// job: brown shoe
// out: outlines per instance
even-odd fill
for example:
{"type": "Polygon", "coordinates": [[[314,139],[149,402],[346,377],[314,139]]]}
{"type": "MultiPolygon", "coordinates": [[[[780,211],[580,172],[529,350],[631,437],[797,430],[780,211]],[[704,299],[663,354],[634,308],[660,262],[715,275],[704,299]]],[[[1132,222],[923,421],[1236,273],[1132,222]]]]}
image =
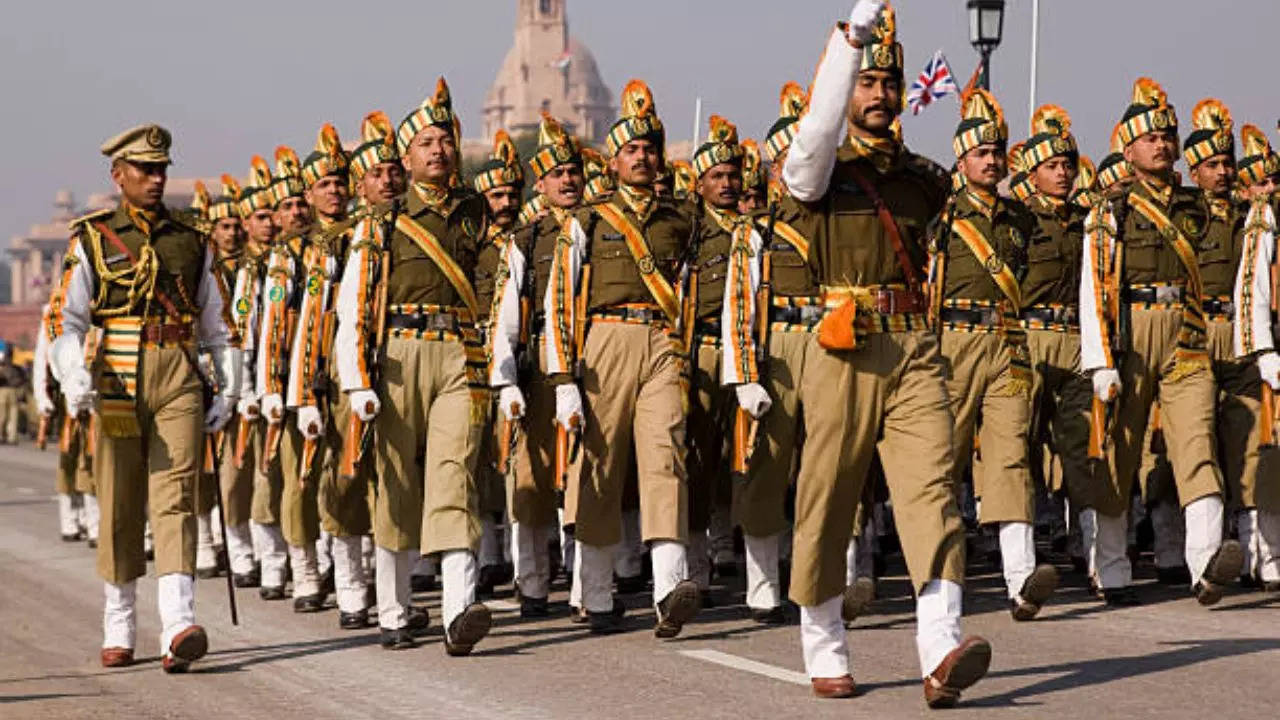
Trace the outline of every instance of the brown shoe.
{"type": "Polygon", "coordinates": [[[110,668],[127,667],[133,664],[134,660],[134,652],[132,648],[110,647],[101,649],[101,666],[110,668]]]}
{"type": "Polygon", "coordinates": [[[1244,559],[1243,549],[1238,541],[1226,538],[1205,567],[1202,579],[1210,584],[1222,587],[1230,585],[1240,574],[1244,559]]]}
{"type": "Polygon", "coordinates": [[[485,637],[491,629],[492,623],[492,617],[488,607],[481,603],[477,602],[470,605],[450,623],[445,636],[445,651],[450,656],[465,656],[470,654],[475,644],[485,637]]]}
{"type": "Polygon", "coordinates": [[[950,652],[930,675],[923,680],[925,700],[928,706],[934,709],[955,707],[960,697],[961,691],[973,685],[987,673],[991,659],[992,649],[988,641],[978,636],[969,636],[957,647],[950,652]]]}
{"type": "Polygon", "coordinates": [[[1020,590],[1018,597],[1011,600],[1011,610],[1013,618],[1018,621],[1028,621],[1034,618],[1057,587],[1059,580],[1058,572],[1052,565],[1042,564],[1037,566],[1024,582],[1020,590]]]}
{"type": "Polygon", "coordinates": [[[856,578],[853,584],[845,587],[841,610],[842,619],[848,628],[857,618],[868,610],[875,596],[875,581],[869,577],[861,576],[856,578]]]}
{"type": "Polygon", "coordinates": [[[682,580],[656,606],[658,622],[655,627],[655,637],[662,639],[670,639],[678,636],[684,625],[694,617],[701,608],[701,593],[696,583],[689,580],[682,580]]]}
{"type": "Polygon", "coordinates": [[[852,697],[857,690],[852,676],[847,674],[839,677],[829,678],[812,678],[811,682],[814,694],[818,697],[826,699],[852,697]]]}
{"type": "Polygon", "coordinates": [[[207,653],[208,645],[208,639],[205,631],[200,625],[192,625],[181,632],[171,640],[169,651],[162,659],[162,667],[165,672],[172,673],[185,672],[191,663],[201,658],[207,653]]]}

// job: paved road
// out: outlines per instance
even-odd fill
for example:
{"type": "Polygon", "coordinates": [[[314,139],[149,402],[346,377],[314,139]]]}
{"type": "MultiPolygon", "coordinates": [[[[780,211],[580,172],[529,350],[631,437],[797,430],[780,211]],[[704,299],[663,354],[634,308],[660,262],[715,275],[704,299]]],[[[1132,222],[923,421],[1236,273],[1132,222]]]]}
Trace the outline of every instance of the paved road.
{"type": "MultiPolygon", "coordinates": [[[[916,665],[909,588],[900,575],[883,583],[884,598],[850,635],[860,698],[824,702],[811,697],[804,677],[797,627],[762,628],[745,621],[741,607],[727,606],[707,611],[676,641],[658,642],[651,635],[652,614],[642,596],[628,598],[630,633],[606,638],[592,637],[564,617],[564,587],[553,595],[561,614],[541,622],[521,622],[510,600],[495,601],[495,631],[470,659],[445,658],[438,632],[417,650],[393,653],[379,649],[376,634],[338,631],[335,612],[295,616],[288,603],[262,603],[252,590],[240,591],[241,626],[231,627],[222,579],[198,584],[198,617],[211,635],[211,653],[190,676],[164,676],[159,667],[154,577],[140,582],[139,666],[109,671],[99,667],[101,588],[89,549],[59,542],[52,488],[53,453],[4,446],[0,451],[0,718],[206,718],[265,717],[273,720],[345,718],[784,718],[911,718],[925,716],[916,665]]],[[[1273,718],[1280,703],[1280,598],[1237,592],[1209,611],[1183,594],[1147,584],[1147,606],[1104,612],[1069,576],[1068,585],[1036,623],[1014,625],[1005,609],[997,575],[983,573],[971,580],[965,630],[985,635],[996,647],[991,673],[953,714],[974,718],[1273,718]]],[[[422,596],[438,621],[438,596],[422,596]]]]}

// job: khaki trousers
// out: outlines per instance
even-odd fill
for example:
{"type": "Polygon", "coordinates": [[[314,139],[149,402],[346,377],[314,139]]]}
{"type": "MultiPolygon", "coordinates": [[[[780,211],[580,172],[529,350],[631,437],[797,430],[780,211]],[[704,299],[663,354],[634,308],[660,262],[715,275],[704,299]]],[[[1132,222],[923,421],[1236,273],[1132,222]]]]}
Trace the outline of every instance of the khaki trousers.
{"type": "Polygon", "coordinates": [[[224,428],[221,455],[222,461],[219,470],[223,504],[223,511],[227,516],[222,520],[229,528],[246,524],[250,521],[253,493],[253,481],[257,459],[253,438],[256,434],[256,429],[250,436],[246,449],[243,466],[239,469],[235,468],[234,453],[235,442],[239,427],[239,415],[233,415],[224,428]]]}
{"type": "Polygon", "coordinates": [[[330,377],[331,399],[329,403],[330,418],[322,444],[324,451],[316,462],[325,465],[318,479],[317,499],[321,526],[325,532],[336,537],[350,537],[366,535],[371,533],[376,462],[375,452],[369,451],[365,453],[357,467],[355,478],[342,478],[339,469],[344,437],[347,430],[351,410],[347,395],[336,390],[340,387],[335,368],[330,377]]]}
{"type": "Polygon", "coordinates": [[[1261,377],[1255,361],[1251,359],[1236,360],[1233,356],[1233,327],[1230,321],[1215,320],[1209,323],[1209,350],[1214,362],[1214,373],[1218,386],[1217,431],[1217,447],[1230,507],[1236,510],[1259,508],[1273,512],[1280,511],[1280,454],[1275,447],[1262,451],[1258,448],[1261,435],[1261,377]]]}
{"type": "Polygon", "coordinates": [[[1182,322],[1180,309],[1148,309],[1133,307],[1131,311],[1132,346],[1117,358],[1123,389],[1116,405],[1110,457],[1111,479],[1095,507],[1099,512],[1114,517],[1127,510],[1133,481],[1140,464],[1152,405],[1158,395],[1161,408],[1161,425],[1181,504],[1184,508],[1195,499],[1223,492],[1223,480],[1215,458],[1214,419],[1216,388],[1212,373],[1207,369],[1195,370],[1173,378],[1177,337],[1182,322]]]}
{"type": "Polygon", "coordinates": [[[801,372],[810,343],[810,333],[776,332],[769,337],[769,352],[765,372],[764,385],[772,401],[771,409],[760,419],[757,448],[750,461],[748,482],[733,485],[733,518],[747,536],[768,537],[781,532],[788,526],[785,510],[787,490],[794,475],[800,442],[800,386],[801,372]]]}
{"type": "Polygon", "coordinates": [[[470,393],[466,382],[463,344],[459,342],[418,339],[390,338],[385,345],[379,391],[383,406],[375,421],[378,486],[373,522],[376,545],[394,552],[419,548],[424,555],[456,550],[477,550],[481,531],[475,470],[484,422],[473,422],[470,393]]]}
{"type": "Polygon", "coordinates": [[[691,441],[686,461],[689,491],[689,523],[691,532],[707,531],[714,507],[730,504],[731,482],[728,464],[730,459],[726,446],[731,436],[736,400],[733,390],[721,384],[721,348],[716,344],[699,345],[696,352],[696,365],[692,379],[693,391],[686,428],[691,441]]]}
{"type": "MultiPolygon", "coordinates": [[[[282,472],[281,529],[286,542],[293,547],[307,547],[312,545],[320,538],[320,522],[317,496],[322,467],[322,452],[318,450],[307,478],[301,478],[301,465],[303,452],[304,438],[296,423],[296,415],[291,412],[284,415],[285,431],[281,441],[280,457],[282,472]]],[[[322,436],[317,442],[323,442],[322,436]]]]}
{"type": "Polygon", "coordinates": [[[125,584],[145,574],[144,528],[149,515],[154,545],[155,571],[158,577],[170,573],[194,574],[197,528],[195,512],[196,485],[203,449],[203,404],[201,384],[181,348],[141,348],[138,361],[136,409],[141,431],[141,437],[109,437],[101,432],[94,456],[94,471],[101,513],[97,568],[101,577],[111,584],[125,584]]]}
{"type": "Polygon", "coordinates": [[[1047,428],[1061,468],[1063,486],[1046,488],[1052,491],[1065,489],[1073,505],[1080,507],[1092,506],[1092,496],[1100,480],[1088,459],[1088,443],[1092,390],[1091,381],[1080,372],[1080,338],[1079,333],[1029,329],[1027,333],[1028,348],[1034,371],[1032,390],[1032,428],[1047,428]]]}
{"type": "MultiPolygon", "coordinates": [[[[558,523],[554,470],[556,429],[555,424],[555,391],[542,372],[537,370],[523,389],[526,403],[526,414],[521,427],[521,441],[517,443],[512,460],[513,472],[507,474],[506,485],[508,514],[512,521],[532,527],[544,527],[558,523]]],[[[545,368],[545,358],[539,356],[539,366],[545,368]]],[[[540,348],[540,343],[536,337],[532,346],[540,348]]],[[[502,422],[499,415],[495,420],[502,422]]]]}
{"type": "MultiPolygon", "coordinates": [[[[946,387],[955,421],[952,477],[958,484],[972,460],[975,432],[980,440],[982,465],[973,469],[974,496],[981,501],[979,523],[1034,522],[1034,493],[1028,459],[1028,432],[1030,424],[1030,403],[1027,392],[1014,387],[1010,367],[1010,349],[999,334],[943,330],[940,349],[948,367],[946,387]]],[[[890,455],[885,461],[891,463],[897,460],[890,455]]]]}
{"type": "Polygon", "coordinates": [[[665,330],[657,326],[599,321],[590,326],[583,354],[585,369],[583,381],[586,421],[580,471],[571,475],[566,494],[566,522],[574,523],[576,539],[591,546],[610,546],[622,540],[621,522],[624,488],[633,454],[637,471],[642,541],[687,541],[689,506],[685,467],[685,421],[680,383],[681,358],[665,330]]]}
{"type": "MultiPolygon", "coordinates": [[[[60,494],[69,494],[81,493],[95,495],[91,459],[87,456],[89,449],[84,441],[86,434],[82,431],[72,432],[68,452],[60,452],[56,480],[56,492],[60,494]]],[[[51,420],[61,427],[61,414],[55,414],[51,420]]]]}
{"type": "Polygon", "coordinates": [[[952,420],[945,387],[944,366],[935,336],[924,332],[870,334],[860,348],[849,352],[829,352],[817,345],[817,335],[809,335],[799,378],[799,402],[803,409],[806,434],[797,481],[790,598],[804,607],[817,606],[843,592],[846,585],[846,553],[852,533],[852,522],[875,450],[885,459],[884,469],[909,574],[917,592],[934,578],[964,582],[964,530],[949,474],[952,464],[952,420]]]}
{"type": "MultiPolygon", "coordinates": [[[[281,453],[278,448],[275,458],[270,461],[264,469],[262,459],[267,451],[267,424],[265,419],[255,424],[253,436],[254,454],[251,508],[251,520],[261,525],[280,525],[283,480],[281,468],[281,453]]],[[[283,446],[284,440],[283,435],[279,443],[283,446]]]]}
{"type": "Polygon", "coordinates": [[[0,436],[0,441],[11,444],[16,443],[17,439],[18,420],[20,407],[20,393],[19,388],[10,386],[0,387],[0,436]]]}

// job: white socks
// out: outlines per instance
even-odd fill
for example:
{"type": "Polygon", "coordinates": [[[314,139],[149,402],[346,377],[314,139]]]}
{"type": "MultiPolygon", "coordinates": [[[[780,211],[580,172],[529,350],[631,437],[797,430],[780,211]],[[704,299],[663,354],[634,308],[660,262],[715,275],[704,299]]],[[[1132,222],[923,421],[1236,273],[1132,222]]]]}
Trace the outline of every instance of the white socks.
{"type": "Polygon", "coordinates": [[[550,562],[548,546],[548,540],[555,531],[554,525],[540,528],[517,522],[512,524],[512,554],[515,578],[521,597],[544,599],[549,596],[550,574],[550,562]]]}
{"type": "Polygon", "coordinates": [[[1088,559],[1090,572],[1104,589],[1116,589],[1129,586],[1132,581],[1132,569],[1127,552],[1127,514],[1109,516],[1098,513],[1094,508],[1084,508],[1079,515],[1085,551],[1088,559]]]}
{"type": "Polygon", "coordinates": [[[77,535],[80,530],[79,520],[80,512],[75,503],[76,498],[69,494],[61,493],[57,495],[60,532],[63,536],[77,535]]]}
{"type": "Polygon", "coordinates": [[[209,513],[197,515],[197,535],[196,568],[200,570],[215,568],[217,564],[217,555],[213,538],[211,517],[209,513]]]}
{"type": "Polygon", "coordinates": [[[650,552],[653,568],[653,597],[655,606],[667,597],[678,583],[689,578],[689,570],[686,547],[681,543],[669,540],[656,540],[652,543],[650,552]]]}
{"type": "Polygon", "coordinates": [[[470,550],[453,550],[443,552],[440,563],[442,592],[441,599],[441,610],[446,630],[456,617],[462,613],[467,607],[476,601],[476,586],[478,578],[478,564],[476,556],[470,550]]]}
{"type": "Polygon", "coordinates": [[[1033,525],[1025,522],[1002,522],[999,529],[999,540],[1003,570],[1009,597],[1013,599],[1017,599],[1026,580],[1033,572],[1036,564],[1033,525]]]}
{"type": "Polygon", "coordinates": [[[601,546],[590,545],[581,541],[575,541],[577,566],[574,579],[575,583],[580,583],[582,608],[588,612],[603,613],[611,611],[613,607],[613,555],[617,545],[601,546]]]}
{"type": "Polygon", "coordinates": [[[293,577],[293,597],[297,598],[317,595],[320,591],[320,577],[317,565],[317,555],[314,543],[303,546],[288,546],[289,561],[293,577]]]}
{"type": "Polygon", "coordinates": [[[1186,527],[1186,543],[1185,547],[1186,561],[1191,575],[1192,587],[1200,581],[1208,564],[1221,545],[1223,534],[1224,508],[1221,496],[1214,494],[1197,499],[1186,506],[1184,512],[1186,527]]]}
{"type": "Polygon", "coordinates": [[[161,655],[168,654],[171,643],[174,637],[194,624],[195,585],[193,576],[179,573],[171,573],[158,577],[158,603],[162,632],[160,638],[161,655]]]}
{"type": "Polygon", "coordinates": [[[250,527],[254,543],[261,561],[261,583],[263,587],[281,588],[285,585],[286,565],[288,558],[287,545],[278,525],[264,525],[250,520],[250,527]]]}
{"type": "Polygon", "coordinates": [[[393,630],[406,627],[408,622],[408,612],[411,596],[409,575],[411,566],[419,556],[419,550],[393,551],[376,545],[375,549],[376,565],[375,582],[379,624],[382,629],[393,630]]]}
{"type": "Polygon", "coordinates": [[[98,500],[94,494],[82,494],[82,520],[87,532],[87,539],[95,541],[99,538],[100,510],[98,500]]]}
{"type": "Polygon", "coordinates": [[[227,550],[230,568],[233,573],[242,575],[250,573],[254,568],[254,551],[250,523],[246,523],[239,525],[227,526],[227,550]]]}
{"type": "Polygon", "coordinates": [[[1258,551],[1257,556],[1258,578],[1264,582],[1273,582],[1280,581],[1280,513],[1259,510],[1257,516],[1256,534],[1258,551]]]}
{"type": "Polygon", "coordinates": [[[932,580],[925,587],[924,591],[918,596],[916,605],[917,623],[917,645],[920,662],[922,677],[930,675],[950,652],[961,644],[963,640],[960,625],[963,591],[960,584],[946,580],[932,580]]]}
{"type": "Polygon", "coordinates": [[[744,539],[746,562],[746,603],[751,609],[766,610],[779,606],[781,593],[780,584],[779,535],[760,537],[744,534],[744,539]]]}
{"type": "Polygon", "coordinates": [[[363,564],[360,536],[336,537],[332,538],[332,564],[334,576],[336,600],[339,610],[346,613],[355,613],[365,608],[367,583],[367,578],[363,564]]]}
{"type": "Polygon", "coordinates": [[[839,594],[815,606],[800,606],[802,648],[806,672],[810,678],[834,678],[849,674],[849,661],[845,627],[841,614],[843,594],[839,594]]]}
{"type": "Polygon", "coordinates": [[[103,648],[115,647],[133,649],[135,645],[136,633],[136,580],[121,584],[104,583],[103,648]]]}

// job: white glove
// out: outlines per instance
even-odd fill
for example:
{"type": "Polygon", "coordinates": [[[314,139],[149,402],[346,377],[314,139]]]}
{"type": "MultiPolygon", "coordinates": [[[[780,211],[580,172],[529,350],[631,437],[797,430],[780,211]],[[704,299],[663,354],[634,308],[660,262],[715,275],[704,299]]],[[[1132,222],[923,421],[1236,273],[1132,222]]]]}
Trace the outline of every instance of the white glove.
{"type": "Polygon", "coordinates": [[[213,399],[205,414],[204,423],[205,433],[212,433],[219,432],[226,424],[232,415],[233,403],[225,394],[217,394],[213,399]]]}
{"type": "Polygon", "coordinates": [[[35,399],[37,408],[40,415],[47,417],[52,415],[56,408],[55,404],[49,397],[47,393],[42,392],[38,392],[35,399]]]}
{"type": "Polygon", "coordinates": [[[257,420],[260,416],[260,408],[257,399],[253,397],[242,397],[237,404],[237,411],[245,420],[257,420]]]}
{"type": "Polygon", "coordinates": [[[266,418],[269,424],[278,424],[282,422],[284,414],[284,406],[282,396],[278,393],[268,393],[263,396],[261,406],[262,415],[266,418]]]}
{"type": "Polygon", "coordinates": [[[1108,403],[1118,396],[1122,388],[1118,371],[1110,368],[1103,368],[1095,371],[1092,376],[1092,382],[1095,396],[1104,403],[1108,403]]]}
{"type": "Polygon", "coordinates": [[[82,367],[71,367],[63,375],[62,388],[67,412],[73,417],[85,412],[92,410],[96,402],[97,396],[90,373],[82,367]]]}
{"type": "Polygon", "coordinates": [[[582,399],[578,386],[572,382],[556,386],[556,420],[563,427],[567,429],[571,428],[571,418],[577,416],[579,420],[578,429],[583,429],[585,425],[582,399]]]}
{"type": "Polygon", "coordinates": [[[884,4],[881,0],[859,0],[850,13],[848,34],[850,39],[855,41],[863,47],[872,43],[874,39],[873,31],[878,22],[879,16],[884,4]]]}
{"type": "Polygon", "coordinates": [[[380,411],[381,404],[375,392],[367,389],[352,391],[349,395],[349,401],[352,412],[361,420],[365,422],[372,421],[380,411]],[[372,411],[370,412],[368,406],[372,403],[372,411]]]}
{"type": "Polygon", "coordinates": [[[736,386],[735,390],[739,405],[754,418],[759,419],[771,408],[772,402],[768,393],[759,383],[745,383],[736,386]]]}
{"type": "Polygon", "coordinates": [[[500,387],[498,399],[499,407],[506,421],[513,421],[524,416],[526,409],[526,403],[520,388],[513,384],[500,387]]]}
{"type": "Polygon", "coordinates": [[[305,440],[313,440],[319,437],[323,429],[323,421],[319,409],[315,406],[308,405],[306,406],[300,406],[297,410],[297,426],[305,440]]]}
{"type": "Polygon", "coordinates": [[[1273,390],[1280,392],[1280,355],[1276,352],[1272,351],[1261,354],[1257,359],[1257,364],[1263,381],[1270,385],[1273,390]]]}

